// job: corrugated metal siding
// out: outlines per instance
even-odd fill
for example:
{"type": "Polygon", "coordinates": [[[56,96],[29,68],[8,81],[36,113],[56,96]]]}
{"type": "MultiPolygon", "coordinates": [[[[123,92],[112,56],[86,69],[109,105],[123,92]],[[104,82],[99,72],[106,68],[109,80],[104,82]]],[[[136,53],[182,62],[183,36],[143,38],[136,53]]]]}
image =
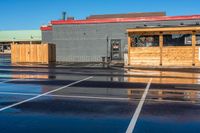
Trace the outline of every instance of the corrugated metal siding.
{"type": "Polygon", "coordinates": [[[196,24],[197,21],[200,22],[200,20],[188,20],[184,21],[169,21],[145,22],[123,23],[111,23],[95,24],[69,25],[53,25],[53,30],[49,32],[50,31],[43,31],[43,35],[42,39],[46,42],[50,42],[56,44],[57,56],[57,61],[76,62],[96,62],[101,61],[101,57],[105,57],[108,55],[110,58],[110,50],[111,50],[110,41],[112,39],[121,39],[121,43],[122,43],[121,47],[122,53],[121,52],[122,58],[121,56],[122,61],[124,59],[123,57],[125,49],[127,49],[127,38],[125,33],[127,28],[135,28],[138,26],[144,26],[144,24],[148,25],[149,26],[157,26],[158,24],[165,25],[178,25],[182,22],[185,24],[196,24]],[[109,49],[107,49],[107,36],[109,39],[109,43],[108,47],[109,49]]]}

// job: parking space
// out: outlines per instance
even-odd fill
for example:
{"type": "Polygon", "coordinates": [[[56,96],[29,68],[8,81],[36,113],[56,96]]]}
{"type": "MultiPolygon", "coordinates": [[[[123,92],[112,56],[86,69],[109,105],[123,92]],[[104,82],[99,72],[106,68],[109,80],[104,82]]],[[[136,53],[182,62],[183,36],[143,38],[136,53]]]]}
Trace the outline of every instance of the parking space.
{"type": "Polygon", "coordinates": [[[91,84],[97,82],[98,78],[96,79],[92,77],[90,78],[86,77],[82,78],[82,76],[77,76],[77,80],[73,77],[71,78],[61,80],[61,78],[52,80],[46,79],[41,81],[37,79],[27,80],[19,80],[11,81],[8,83],[3,83],[0,94],[1,98],[1,107],[0,111],[1,125],[1,132],[12,132],[16,131],[23,132],[36,132],[40,131],[57,132],[81,132],[79,131],[88,132],[125,132],[134,111],[137,106],[138,101],[136,100],[130,101],[127,95],[127,88],[104,88],[96,86],[91,84]],[[62,90],[64,83],[67,85],[84,79],[88,80],[78,83],[73,86],[65,86],[62,90]],[[10,128],[6,123],[12,124],[14,128],[10,128]],[[50,91],[60,89],[62,89],[49,94],[50,91]],[[8,107],[11,105],[15,105],[17,103],[21,104],[12,107],[8,107]],[[4,102],[3,98],[8,100],[4,102]],[[30,101],[26,101],[27,99],[32,99],[30,101]],[[19,102],[26,100],[24,103],[19,102]],[[82,86],[88,86],[86,87],[80,87],[82,86]],[[37,97],[41,95],[41,97],[37,97]]]}
{"type": "Polygon", "coordinates": [[[160,132],[167,133],[180,132],[184,133],[189,132],[199,132],[200,116],[200,107],[199,74],[192,72],[149,70],[108,68],[69,68],[64,66],[50,67],[38,67],[9,66],[5,68],[5,66],[0,66],[0,133],[17,132],[25,133],[44,132],[54,133],[57,132],[63,133],[70,132],[86,132],[91,133],[95,132],[100,133],[105,132],[124,133],[135,132],[133,133],[160,132]]]}
{"type": "MultiPolygon", "coordinates": [[[[199,116],[200,108],[199,73],[191,72],[185,72],[163,71],[145,71],[148,73],[145,75],[149,76],[149,74],[154,77],[152,83],[145,101],[143,106],[141,112],[134,130],[135,133],[157,132],[168,133],[175,133],[179,132],[184,133],[190,132],[191,133],[196,133],[200,131],[199,125],[200,123],[200,114],[199,116]]],[[[133,77],[130,81],[137,81],[142,82],[142,80],[148,80],[145,78],[141,80],[137,77],[133,77]]],[[[136,89],[132,89],[131,93],[135,93],[136,89]]],[[[139,93],[143,93],[142,91],[139,93]]]]}
{"type": "Polygon", "coordinates": [[[200,131],[199,125],[200,123],[200,119],[199,121],[200,115],[199,116],[200,109],[200,105],[196,103],[188,102],[174,102],[172,101],[168,102],[164,101],[154,102],[146,101],[142,111],[139,119],[138,120],[135,130],[136,133],[156,132],[169,133],[175,133],[179,132],[184,133],[190,132],[191,133],[196,133],[200,131]]]}

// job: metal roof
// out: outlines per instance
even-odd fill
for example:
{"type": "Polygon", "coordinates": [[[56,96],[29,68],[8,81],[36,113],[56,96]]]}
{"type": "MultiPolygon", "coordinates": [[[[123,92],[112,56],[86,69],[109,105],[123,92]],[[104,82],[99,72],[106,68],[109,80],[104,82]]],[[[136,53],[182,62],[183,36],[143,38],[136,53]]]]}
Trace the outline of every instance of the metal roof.
{"type": "Polygon", "coordinates": [[[200,19],[200,15],[189,15],[187,16],[160,16],[144,17],[127,18],[113,18],[97,19],[75,20],[59,20],[51,21],[51,24],[54,25],[71,24],[90,24],[107,23],[119,23],[136,22],[149,22],[164,21],[168,21],[185,20],[198,20],[200,19]]]}
{"type": "Polygon", "coordinates": [[[41,38],[41,31],[39,30],[19,30],[15,31],[0,31],[0,42],[11,42],[16,41],[20,42],[21,40],[21,42],[26,41],[39,41],[43,40],[41,38]]]}
{"type": "Polygon", "coordinates": [[[111,14],[97,15],[92,15],[86,18],[89,19],[98,19],[113,18],[130,18],[141,17],[145,17],[160,16],[166,16],[166,13],[164,12],[137,12],[139,13],[135,12],[137,13],[133,13],[119,14],[111,14]]]}

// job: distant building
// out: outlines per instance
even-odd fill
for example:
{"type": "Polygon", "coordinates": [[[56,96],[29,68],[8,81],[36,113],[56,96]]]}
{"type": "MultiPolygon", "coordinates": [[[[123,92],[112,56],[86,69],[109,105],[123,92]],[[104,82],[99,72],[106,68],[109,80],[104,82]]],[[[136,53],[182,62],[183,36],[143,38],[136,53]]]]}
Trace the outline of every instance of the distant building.
{"type": "Polygon", "coordinates": [[[41,31],[39,30],[18,30],[14,31],[0,31],[0,53],[10,53],[11,47],[10,45],[13,43],[18,44],[36,43],[41,43],[41,31]]]}
{"type": "MultiPolygon", "coordinates": [[[[127,58],[128,50],[128,36],[127,29],[141,28],[154,27],[163,27],[186,26],[190,26],[199,25],[200,21],[200,15],[176,16],[166,16],[166,14],[162,12],[155,12],[151,13],[140,13],[122,14],[100,15],[93,15],[88,17],[84,20],[75,20],[71,18],[66,20],[59,20],[51,21],[51,25],[43,26],[41,27],[42,33],[42,42],[52,43],[56,44],[56,51],[57,55],[56,60],[63,62],[101,62],[103,57],[111,59],[114,62],[123,62],[127,58]]],[[[159,61],[158,65],[162,65],[159,61]]],[[[148,44],[144,46],[149,46],[148,44]]]]}

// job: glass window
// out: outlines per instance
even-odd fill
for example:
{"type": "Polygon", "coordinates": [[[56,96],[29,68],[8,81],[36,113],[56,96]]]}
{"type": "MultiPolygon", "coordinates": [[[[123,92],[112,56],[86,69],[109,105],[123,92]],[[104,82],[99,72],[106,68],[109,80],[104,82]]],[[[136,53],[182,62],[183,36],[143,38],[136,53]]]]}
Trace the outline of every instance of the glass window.
{"type": "Polygon", "coordinates": [[[196,45],[199,46],[200,46],[200,34],[196,34],[196,45]]]}
{"type": "Polygon", "coordinates": [[[159,36],[157,35],[134,35],[131,39],[131,46],[134,47],[152,47],[159,46],[159,36]]]}
{"type": "Polygon", "coordinates": [[[163,42],[164,46],[191,46],[192,44],[192,35],[190,34],[167,34],[163,35],[163,42]]]}

